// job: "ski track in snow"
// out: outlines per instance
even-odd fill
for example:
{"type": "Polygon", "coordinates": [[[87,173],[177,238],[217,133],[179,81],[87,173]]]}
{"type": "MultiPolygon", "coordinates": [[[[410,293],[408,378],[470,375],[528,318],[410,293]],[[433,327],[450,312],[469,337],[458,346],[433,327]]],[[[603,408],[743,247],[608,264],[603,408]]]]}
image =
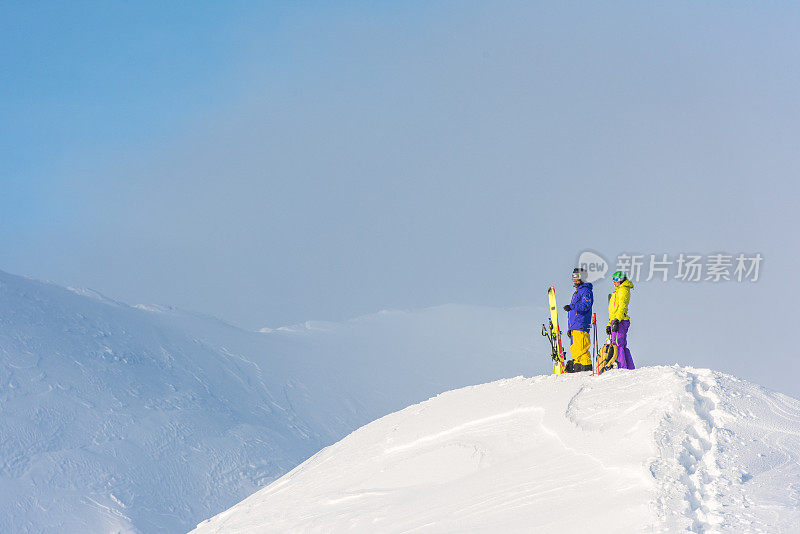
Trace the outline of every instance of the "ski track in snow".
{"type": "Polygon", "coordinates": [[[650,465],[650,470],[661,487],[661,494],[657,500],[658,514],[662,522],[669,524],[670,514],[679,508],[685,520],[675,519],[692,532],[715,532],[722,520],[718,512],[719,508],[717,480],[720,474],[716,459],[718,452],[718,424],[714,414],[719,398],[713,390],[716,385],[710,372],[681,370],[677,373],[687,381],[685,398],[678,398],[679,405],[673,413],[668,414],[660,427],[657,442],[660,454],[650,465]],[[684,503],[676,503],[680,499],[684,503]]]}
{"type": "Polygon", "coordinates": [[[531,412],[541,412],[543,408],[535,407],[526,407],[467,422],[437,433],[420,438],[412,442],[396,446],[386,450],[385,454],[391,454],[441,441],[449,436],[475,428],[488,427],[492,423],[531,412]]]}
{"type": "Polygon", "coordinates": [[[797,489],[800,485],[800,468],[798,464],[800,405],[798,401],[720,373],[688,368],[675,371],[687,381],[686,394],[677,410],[668,414],[659,429],[656,439],[660,454],[649,466],[661,488],[656,503],[659,520],[653,531],[670,532],[679,526],[687,531],[705,533],[728,532],[797,532],[800,528],[800,501],[797,489]],[[765,469],[759,474],[762,481],[774,478],[788,482],[789,493],[776,501],[772,495],[764,495],[763,489],[769,489],[769,493],[783,492],[785,488],[752,483],[754,476],[748,472],[754,467],[765,469]],[[774,462],[764,462],[761,458],[776,458],[774,462]]]}
{"type": "Polygon", "coordinates": [[[715,371],[674,366],[612,371],[598,377],[585,376],[515,378],[449,392],[366,425],[332,447],[328,447],[284,477],[224,513],[200,524],[195,533],[316,532],[586,532],[586,518],[592,517],[592,532],[699,532],[797,532],[800,521],[800,402],[715,371]],[[558,513],[579,506],[582,513],[558,513]]]}

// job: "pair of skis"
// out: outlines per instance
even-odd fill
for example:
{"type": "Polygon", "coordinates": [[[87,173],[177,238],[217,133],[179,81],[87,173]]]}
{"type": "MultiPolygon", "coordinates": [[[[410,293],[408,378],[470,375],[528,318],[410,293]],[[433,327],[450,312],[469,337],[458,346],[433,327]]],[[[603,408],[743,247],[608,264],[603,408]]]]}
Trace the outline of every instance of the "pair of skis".
{"type": "Polygon", "coordinates": [[[554,374],[559,375],[565,372],[565,356],[561,338],[561,332],[559,327],[554,285],[548,289],[548,296],[551,316],[549,322],[549,329],[543,323],[542,330],[542,335],[549,339],[551,346],[551,355],[553,363],[554,374]]]}
{"type": "MultiPolygon", "coordinates": [[[[555,289],[552,285],[548,290],[548,297],[551,316],[549,320],[549,329],[544,323],[542,326],[542,335],[548,338],[551,346],[551,354],[553,365],[554,374],[559,375],[565,373],[565,353],[561,339],[561,332],[559,327],[555,293],[555,289]]],[[[592,353],[592,371],[593,375],[597,374],[597,361],[598,357],[597,346],[597,335],[596,314],[592,313],[592,319],[593,335],[594,339],[592,353]]]]}

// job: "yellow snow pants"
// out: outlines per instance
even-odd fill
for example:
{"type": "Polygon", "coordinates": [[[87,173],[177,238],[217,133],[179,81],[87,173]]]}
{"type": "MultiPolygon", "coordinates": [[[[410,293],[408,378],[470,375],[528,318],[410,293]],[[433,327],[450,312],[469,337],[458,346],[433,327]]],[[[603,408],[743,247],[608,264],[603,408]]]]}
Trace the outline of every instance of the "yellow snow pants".
{"type": "Polygon", "coordinates": [[[589,333],[578,330],[572,330],[571,333],[572,337],[570,351],[571,356],[574,361],[582,365],[592,365],[591,358],[589,351],[591,346],[589,333]]]}

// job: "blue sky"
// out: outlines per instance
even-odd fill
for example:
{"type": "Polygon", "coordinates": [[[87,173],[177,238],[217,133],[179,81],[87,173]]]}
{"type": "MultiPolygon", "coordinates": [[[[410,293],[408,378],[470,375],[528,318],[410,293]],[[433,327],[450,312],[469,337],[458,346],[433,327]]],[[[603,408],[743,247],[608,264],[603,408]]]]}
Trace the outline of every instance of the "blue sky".
{"type": "MultiPolygon", "coordinates": [[[[766,261],[758,284],[651,284],[638,289],[639,334],[662,347],[651,363],[671,358],[670,344],[690,345],[706,356],[705,365],[736,372],[751,367],[745,356],[729,361],[722,355],[764,353],[786,369],[800,371],[795,351],[778,338],[733,333],[777,331],[799,291],[784,276],[798,265],[793,204],[797,195],[800,74],[799,7],[790,3],[613,3],[507,2],[224,2],[157,4],[122,3],[3,3],[0,9],[0,141],[0,269],[75,286],[87,286],[124,301],[168,304],[209,313],[251,328],[315,319],[340,320],[385,308],[415,308],[451,302],[504,306],[538,304],[548,284],[562,284],[566,294],[575,257],[586,247],[603,253],[762,252],[766,261]]],[[[755,378],[785,386],[765,369],[755,378]]]]}

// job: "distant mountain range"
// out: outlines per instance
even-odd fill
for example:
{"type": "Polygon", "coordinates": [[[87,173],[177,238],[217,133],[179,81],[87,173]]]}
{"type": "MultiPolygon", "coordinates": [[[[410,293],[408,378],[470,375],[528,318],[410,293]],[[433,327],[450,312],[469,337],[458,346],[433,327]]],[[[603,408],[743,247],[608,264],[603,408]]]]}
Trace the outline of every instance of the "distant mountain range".
{"type": "Polygon", "coordinates": [[[529,309],[496,309],[447,305],[414,312],[383,312],[342,323],[313,323],[258,332],[246,331],[210,317],[158,306],[131,306],[110,300],[92,291],[71,289],[0,272],[0,532],[26,533],[138,532],[147,534],[184,532],[271,482],[323,448],[374,419],[446,390],[505,377],[549,372],[545,345],[538,337],[539,312],[529,309]]]}

